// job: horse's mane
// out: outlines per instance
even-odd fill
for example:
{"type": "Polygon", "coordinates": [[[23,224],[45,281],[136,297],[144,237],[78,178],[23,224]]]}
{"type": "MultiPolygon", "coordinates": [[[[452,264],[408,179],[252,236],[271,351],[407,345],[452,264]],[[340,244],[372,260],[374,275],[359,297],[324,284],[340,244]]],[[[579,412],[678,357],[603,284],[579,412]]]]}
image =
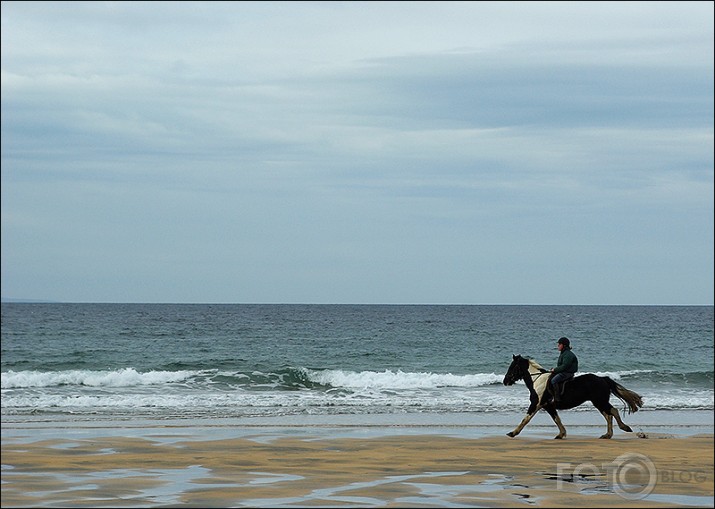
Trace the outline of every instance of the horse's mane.
{"type": "Polygon", "coordinates": [[[534,359],[528,358],[527,359],[530,365],[541,371],[544,371],[544,368],[537,362],[534,359]]]}

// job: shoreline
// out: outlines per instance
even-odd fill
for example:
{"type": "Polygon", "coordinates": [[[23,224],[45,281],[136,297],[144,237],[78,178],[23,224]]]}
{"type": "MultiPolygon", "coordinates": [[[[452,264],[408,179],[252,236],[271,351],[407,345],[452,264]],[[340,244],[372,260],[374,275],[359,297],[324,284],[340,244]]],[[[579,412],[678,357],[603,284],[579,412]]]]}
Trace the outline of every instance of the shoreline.
{"type": "MultiPolygon", "coordinates": [[[[224,439],[251,436],[269,440],[273,437],[309,435],[327,439],[342,438],[374,438],[392,436],[439,435],[467,439],[502,437],[515,428],[524,415],[520,413],[478,414],[405,414],[383,414],[293,415],[269,417],[156,419],[100,419],[96,420],[38,419],[33,421],[9,422],[3,416],[2,427],[2,443],[13,441],[61,440],[69,437],[109,437],[120,436],[140,438],[161,433],[167,436],[182,436],[198,441],[220,438],[224,439]]],[[[683,437],[715,434],[713,411],[699,410],[686,412],[650,411],[624,416],[625,422],[631,426],[633,433],[625,433],[614,426],[613,439],[630,435],[644,437],[683,437]]],[[[559,413],[567,432],[566,441],[574,436],[598,438],[606,431],[605,419],[594,412],[559,413]]],[[[539,412],[517,438],[552,439],[559,431],[546,412],[539,412]]]]}
{"type": "MultiPolygon", "coordinates": [[[[155,507],[185,505],[197,507],[386,507],[511,507],[515,505],[586,507],[711,507],[713,503],[713,433],[705,414],[698,413],[679,428],[677,423],[645,426],[641,432],[626,418],[635,432],[627,434],[616,429],[611,440],[597,439],[606,427],[598,413],[564,420],[569,433],[565,440],[552,440],[557,430],[549,418],[512,439],[503,435],[515,426],[517,414],[502,416],[492,422],[455,424],[454,417],[414,419],[414,415],[331,418],[270,419],[212,420],[40,423],[2,425],[2,507],[155,507]],[[623,475],[613,477],[615,464],[623,475]]],[[[654,414],[646,420],[658,422],[661,417],[654,414]]]]}
{"type": "MultiPolygon", "coordinates": [[[[414,413],[405,412],[361,414],[292,414],[269,416],[155,418],[149,417],[119,417],[57,415],[23,416],[2,415],[3,434],[7,431],[23,429],[95,429],[164,427],[169,428],[264,428],[344,428],[348,427],[369,428],[412,428],[430,430],[435,428],[473,430],[473,436],[499,435],[514,428],[524,416],[523,412],[414,413]]],[[[650,410],[629,414],[621,412],[623,419],[635,432],[683,434],[715,433],[715,415],[712,410],[689,410],[650,410]]],[[[593,408],[586,411],[560,411],[559,415],[565,427],[584,434],[602,433],[606,426],[604,418],[593,408]]],[[[549,433],[558,429],[545,411],[540,411],[521,434],[549,433]]]]}

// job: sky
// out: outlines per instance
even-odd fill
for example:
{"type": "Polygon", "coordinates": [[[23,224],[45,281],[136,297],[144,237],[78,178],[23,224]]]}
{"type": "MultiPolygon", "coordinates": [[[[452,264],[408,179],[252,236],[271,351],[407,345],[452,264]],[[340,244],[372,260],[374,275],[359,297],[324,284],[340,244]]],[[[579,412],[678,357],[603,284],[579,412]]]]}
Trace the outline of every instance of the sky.
{"type": "Polygon", "coordinates": [[[69,302],[642,305],[713,305],[714,255],[713,2],[1,2],[2,81],[1,232],[1,297],[69,302]]]}

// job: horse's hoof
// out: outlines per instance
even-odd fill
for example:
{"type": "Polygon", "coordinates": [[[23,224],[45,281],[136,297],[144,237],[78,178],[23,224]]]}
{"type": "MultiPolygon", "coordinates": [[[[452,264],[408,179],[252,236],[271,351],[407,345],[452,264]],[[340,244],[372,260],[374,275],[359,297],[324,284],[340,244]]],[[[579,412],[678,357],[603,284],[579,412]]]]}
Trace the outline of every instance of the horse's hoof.
{"type": "Polygon", "coordinates": [[[558,435],[554,437],[554,439],[558,439],[559,440],[564,438],[563,435],[558,435]]]}
{"type": "Polygon", "coordinates": [[[633,431],[630,427],[626,425],[627,426],[625,426],[621,429],[626,432],[631,432],[633,431]]]}
{"type": "Polygon", "coordinates": [[[606,434],[603,435],[598,438],[603,439],[609,439],[613,436],[612,435],[606,434]]]}
{"type": "Polygon", "coordinates": [[[515,435],[515,433],[513,432],[508,432],[506,435],[510,437],[514,437],[515,435]]]}

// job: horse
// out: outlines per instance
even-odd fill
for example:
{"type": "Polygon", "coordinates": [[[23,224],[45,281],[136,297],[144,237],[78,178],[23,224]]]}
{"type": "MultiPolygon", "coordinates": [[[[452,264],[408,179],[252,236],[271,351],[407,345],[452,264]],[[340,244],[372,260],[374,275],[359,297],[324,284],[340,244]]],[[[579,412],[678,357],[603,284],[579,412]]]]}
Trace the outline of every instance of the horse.
{"type": "Polygon", "coordinates": [[[606,420],[607,432],[599,438],[610,439],[613,435],[613,418],[615,418],[620,429],[626,432],[632,432],[632,429],[623,422],[617,409],[609,403],[610,394],[615,395],[625,403],[629,414],[635,412],[643,406],[642,396],[624,387],[606,376],[599,376],[592,374],[582,374],[564,382],[561,396],[558,401],[545,401],[544,396],[548,389],[551,373],[532,359],[513,354],[513,360],[503,380],[503,385],[510,386],[522,379],[530,393],[530,405],[525,416],[519,425],[506,435],[513,437],[518,435],[540,409],[546,410],[559,428],[559,433],[554,439],[563,439],[566,435],[566,431],[556,411],[574,408],[587,401],[591,402],[600,412],[606,420]]]}

